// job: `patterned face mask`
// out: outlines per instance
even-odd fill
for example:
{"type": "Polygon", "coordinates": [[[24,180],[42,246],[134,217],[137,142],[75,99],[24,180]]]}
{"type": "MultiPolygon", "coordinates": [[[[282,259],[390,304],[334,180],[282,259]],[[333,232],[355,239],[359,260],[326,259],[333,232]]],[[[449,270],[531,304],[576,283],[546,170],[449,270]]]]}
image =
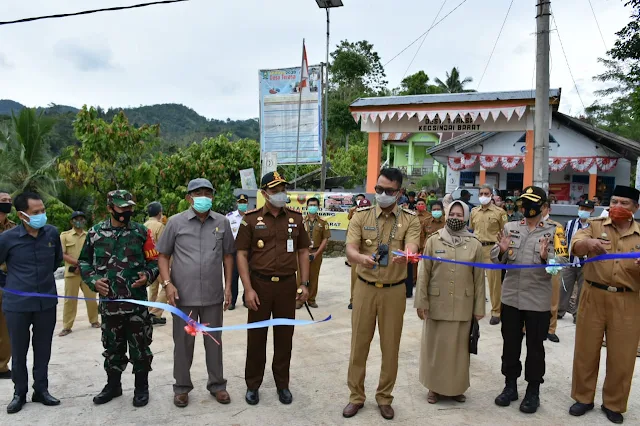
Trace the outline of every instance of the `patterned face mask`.
{"type": "Polygon", "coordinates": [[[463,220],[456,218],[448,218],[446,221],[446,226],[450,229],[455,232],[462,230],[465,226],[465,222],[463,220]]]}

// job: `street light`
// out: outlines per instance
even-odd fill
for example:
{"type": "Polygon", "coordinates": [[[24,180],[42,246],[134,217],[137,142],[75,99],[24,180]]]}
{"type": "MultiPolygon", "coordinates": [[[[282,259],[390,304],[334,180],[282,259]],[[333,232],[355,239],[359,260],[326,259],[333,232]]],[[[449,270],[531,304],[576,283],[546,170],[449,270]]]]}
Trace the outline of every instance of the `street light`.
{"type": "Polygon", "coordinates": [[[325,185],[327,169],[326,158],[326,144],[328,128],[328,108],[329,60],[330,38],[330,9],[343,6],[342,0],[316,0],[318,7],[326,10],[327,22],[326,54],[325,73],[325,84],[324,121],[324,128],[322,146],[321,188],[321,192],[325,190],[325,185]]]}

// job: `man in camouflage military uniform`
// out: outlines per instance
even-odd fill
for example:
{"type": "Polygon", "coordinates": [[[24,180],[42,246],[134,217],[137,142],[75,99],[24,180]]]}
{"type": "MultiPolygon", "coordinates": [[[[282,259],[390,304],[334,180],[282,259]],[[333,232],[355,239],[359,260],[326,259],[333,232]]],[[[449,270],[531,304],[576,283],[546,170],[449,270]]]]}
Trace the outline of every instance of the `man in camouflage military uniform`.
{"type": "Polygon", "coordinates": [[[146,405],[149,399],[148,384],[148,377],[153,357],[150,347],[152,340],[152,325],[151,316],[146,307],[124,302],[105,302],[106,299],[131,299],[147,301],[146,285],[154,282],[159,274],[155,245],[150,231],[141,224],[130,221],[135,203],[131,194],[123,189],[109,192],[107,199],[110,218],[94,226],[88,233],[79,261],[82,278],[89,287],[101,295],[99,308],[102,318],[102,342],[105,349],[103,353],[105,360],[104,365],[109,381],[100,394],[93,398],[94,404],[103,404],[122,394],[121,376],[130,358],[135,375],[135,385],[133,405],[137,407],[146,405]],[[129,349],[129,358],[127,358],[127,345],[129,349]]]}

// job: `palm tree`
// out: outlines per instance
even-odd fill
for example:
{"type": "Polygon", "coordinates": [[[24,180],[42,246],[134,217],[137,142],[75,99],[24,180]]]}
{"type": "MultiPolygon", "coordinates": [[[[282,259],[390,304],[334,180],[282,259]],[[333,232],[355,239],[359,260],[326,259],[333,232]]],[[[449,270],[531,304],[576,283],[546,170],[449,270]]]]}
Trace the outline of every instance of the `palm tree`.
{"type": "Polygon", "coordinates": [[[36,191],[46,198],[56,196],[56,181],[54,167],[56,157],[51,157],[48,151],[45,137],[52,128],[55,121],[43,116],[42,111],[38,114],[34,108],[23,108],[17,116],[12,112],[11,128],[0,129],[0,186],[15,194],[27,190],[36,191]]]}
{"type": "Polygon", "coordinates": [[[459,93],[474,92],[477,90],[467,89],[464,88],[465,85],[472,82],[474,80],[470,77],[466,77],[461,82],[459,70],[454,66],[449,74],[449,72],[445,72],[446,78],[445,82],[444,82],[438,78],[434,79],[438,87],[445,93],[459,93]]]}

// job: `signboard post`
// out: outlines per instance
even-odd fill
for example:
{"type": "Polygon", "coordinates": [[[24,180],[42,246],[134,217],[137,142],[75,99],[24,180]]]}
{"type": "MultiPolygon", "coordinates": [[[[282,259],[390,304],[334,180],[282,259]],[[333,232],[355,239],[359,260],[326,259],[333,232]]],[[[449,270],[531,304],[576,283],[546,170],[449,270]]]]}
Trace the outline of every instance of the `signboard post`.
{"type": "Polygon", "coordinates": [[[241,185],[243,190],[251,190],[249,189],[257,190],[257,184],[254,169],[250,168],[251,169],[246,169],[240,170],[241,185]]]}

